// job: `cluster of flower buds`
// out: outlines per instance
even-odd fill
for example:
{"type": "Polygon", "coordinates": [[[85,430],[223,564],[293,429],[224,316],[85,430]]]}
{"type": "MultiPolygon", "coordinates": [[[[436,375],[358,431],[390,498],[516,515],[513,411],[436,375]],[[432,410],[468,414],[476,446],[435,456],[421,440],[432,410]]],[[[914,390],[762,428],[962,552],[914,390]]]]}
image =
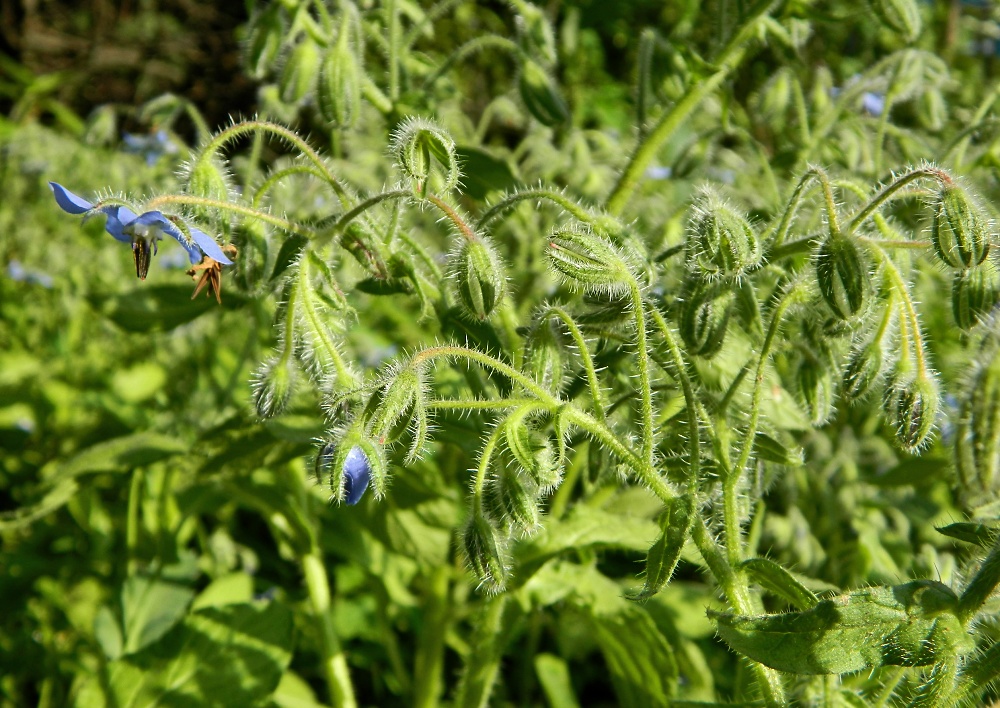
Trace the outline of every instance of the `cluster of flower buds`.
{"type": "Polygon", "coordinates": [[[991,247],[989,222],[980,208],[964,189],[954,184],[949,184],[941,189],[934,206],[931,234],[933,248],[940,260],[953,270],[952,295],[952,308],[956,323],[964,330],[971,330],[993,309],[1000,297],[996,268],[987,258],[991,247]]]}
{"type": "Polygon", "coordinates": [[[684,289],[680,323],[680,333],[689,353],[704,358],[712,358],[720,351],[724,342],[730,317],[734,308],[735,292],[728,284],[708,282],[695,277],[689,279],[684,289]]]}
{"type": "Polygon", "coordinates": [[[427,119],[412,116],[400,123],[393,133],[390,148],[396,166],[418,196],[432,192],[448,192],[458,184],[461,174],[456,145],[449,133],[427,119]]]}
{"type": "Polygon", "coordinates": [[[735,210],[715,192],[706,189],[694,205],[689,225],[688,242],[689,261],[696,264],[706,276],[738,278],[761,263],[762,247],[758,235],[746,217],[735,210]]]}

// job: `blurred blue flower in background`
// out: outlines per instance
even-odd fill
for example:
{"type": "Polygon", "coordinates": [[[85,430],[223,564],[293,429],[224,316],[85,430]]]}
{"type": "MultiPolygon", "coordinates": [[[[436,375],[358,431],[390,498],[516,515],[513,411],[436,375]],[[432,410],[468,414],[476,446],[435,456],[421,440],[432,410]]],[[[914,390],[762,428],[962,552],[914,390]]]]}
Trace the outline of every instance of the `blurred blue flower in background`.
{"type": "Polygon", "coordinates": [[[119,205],[96,206],[54,182],[49,182],[57,203],[67,213],[88,215],[98,212],[107,215],[106,231],[119,241],[132,244],[137,276],[145,280],[151,256],[157,253],[157,242],[166,234],[178,241],[187,250],[191,264],[198,264],[207,256],[222,265],[232,265],[232,260],[225,255],[221,247],[207,234],[195,228],[189,228],[190,241],[175,223],[158,211],[150,211],[137,215],[127,207],[119,205]]]}
{"type": "Polygon", "coordinates": [[[136,135],[125,131],[122,136],[124,151],[130,153],[144,156],[147,165],[153,165],[163,155],[175,154],[179,151],[177,146],[170,138],[165,130],[161,129],[149,135],[136,135]]]}
{"type": "Polygon", "coordinates": [[[872,92],[865,92],[862,96],[862,101],[861,103],[863,110],[873,116],[880,117],[885,108],[885,99],[884,95],[872,92]]]}
{"type": "Polygon", "coordinates": [[[7,274],[12,280],[32,284],[38,284],[45,288],[51,288],[53,284],[52,276],[40,271],[25,268],[18,259],[14,259],[9,262],[7,269],[7,274]]]}

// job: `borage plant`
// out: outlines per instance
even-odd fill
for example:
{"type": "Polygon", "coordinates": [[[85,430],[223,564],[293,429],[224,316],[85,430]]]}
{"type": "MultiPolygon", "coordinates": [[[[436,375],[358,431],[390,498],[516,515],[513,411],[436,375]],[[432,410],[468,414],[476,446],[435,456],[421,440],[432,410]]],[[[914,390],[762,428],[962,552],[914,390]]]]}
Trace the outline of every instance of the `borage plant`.
{"type": "MultiPolygon", "coordinates": [[[[656,705],[681,700],[944,706],[977,699],[1000,671],[1000,650],[980,624],[1000,575],[996,512],[999,378],[993,310],[998,298],[991,218],[963,177],[970,132],[948,143],[891,124],[891,106],[908,102],[940,109],[946,66],[910,44],[921,36],[920,8],[901,0],[878,3],[890,51],[836,92],[827,74],[785,66],[748,99],[772,120],[760,130],[726,84],[758,52],[808,54],[809,11],[760,3],[738,17],[707,60],[681,45],[647,32],[639,40],[639,134],[613,186],[607,181],[618,147],[610,135],[578,127],[555,81],[556,59],[582,57],[570,21],[558,46],[548,17],[536,6],[514,1],[515,39],[489,34],[470,37],[439,62],[416,47],[462,6],[448,1],[425,13],[391,4],[365,11],[351,3],[281,2],[262,8],[248,29],[248,63],[258,78],[276,78],[261,91],[267,111],[322,128],[336,159],[323,158],[299,133],[263,117],[235,122],[209,139],[188,161],[184,191],[152,197],[137,219],[122,200],[85,201],[57,188],[61,207],[107,214],[112,234],[150,224],[224,265],[228,259],[206,230],[234,242],[237,286],[260,307],[275,301],[276,343],[253,377],[253,400],[261,420],[321,405],[327,424],[314,459],[315,474],[337,503],[358,504],[368,488],[386,510],[330,521],[347,510],[296,511],[309,491],[293,488],[276,526],[300,559],[320,626],[319,649],[331,695],[337,704],[354,704],[349,652],[335,634],[318,527],[339,522],[368,545],[406,556],[402,535],[431,533],[430,508],[467,486],[459,516],[440,511],[474,580],[466,589],[447,543],[400,572],[423,593],[415,671],[402,667],[396,640],[382,637],[396,677],[395,689],[428,706],[443,692],[446,643],[465,659],[455,704],[484,705],[494,689],[505,651],[521,640],[549,697],[567,695],[566,668],[581,656],[537,653],[542,642],[566,645],[581,631],[603,653],[618,699],[625,705],[656,705]],[[927,525],[963,507],[974,520],[948,525],[920,561],[906,536],[907,476],[924,469],[911,456],[943,446],[934,431],[945,419],[958,470],[959,500],[913,522],[927,525]],[[514,92],[487,103],[476,127],[446,95],[452,69],[488,52],[517,67],[514,92]],[[713,630],[743,660],[707,658],[704,637],[677,614],[708,607],[713,630]],[[365,373],[357,327],[371,327],[401,354],[365,373]],[[493,125],[514,115],[518,145],[505,153],[493,125]],[[939,376],[926,320],[939,330],[950,370],[939,376]],[[987,557],[952,554],[946,536],[983,548],[987,557]],[[366,164],[390,186],[378,190],[344,155],[366,164]],[[950,278],[950,322],[932,285],[950,278]],[[886,550],[878,535],[903,532],[905,550],[886,550]],[[887,156],[919,164],[884,177],[887,156]],[[469,637],[447,640],[451,627],[470,618],[469,637]],[[646,554],[641,586],[628,562],[646,554]],[[388,164],[366,146],[387,142],[388,164]],[[783,158],[768,166],[766,148],[783,158]]],[[[520,689],[505,679],[499,690],[512,699],[520,689]]]]}

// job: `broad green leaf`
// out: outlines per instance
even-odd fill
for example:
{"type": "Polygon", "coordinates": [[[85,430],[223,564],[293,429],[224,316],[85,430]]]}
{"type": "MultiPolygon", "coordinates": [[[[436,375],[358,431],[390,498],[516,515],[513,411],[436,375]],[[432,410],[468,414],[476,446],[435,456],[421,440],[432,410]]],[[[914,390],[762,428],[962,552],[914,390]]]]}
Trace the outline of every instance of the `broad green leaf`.
{"type": "Polygon", "coordinates": [[[308,683],[293,671],[287,670],[282,676],[280,681],[271,698],[277,708],[325,708],[325,706],[317,700],[315,693],[308,683]]]}
{"type": "Polygon", "coordinates": [[[951,475],[950,468],[951,462],[945,459],[927,456],[910,458],[881,474],[871,476],[866,480],[873,484],[884,487],[891,487],[909,485],[919,486],[946,479],[951,475]]]}
{"type": "Polygon", "coordinates": [[[517,180],[509,164],[505,161],[497,158],[481,148],[469,146],[458,146],[456,152],[461,165],[462,177],[462,192],[476,200],[484,200],[490,192],[496,191],[503,192],[511,189],[516,186],[517,180]]]}
{"type": "Polygon", "coordinates": [[[202,609],[187,616],[182,623],[160,640],[138,653],[126,656],[110,664],[107,683],[110,693],[106,701],[89,705],[113,705],[119,708],[143,708],[155,706],[209,705],[248,706],[255,704],[273,693],[291,657],[293,631],[292,612],[283,604],[272,602],[265,605],[238,604],[202,609]]]}
{"type": "Polygon", "coordinates": [[[578,708],[579,704],[573,690],[568,666],[565,660],[555,655],[541,652],[534,657],[534,665],[536,674],[544,692],[550,708],[578,708]]]}
{"type": "Polygon", "coordinates": [[[660,524],[662,531],[659,537],[647,553],[645,583],[641,591],[630,597],[635,600],[644,600],[654,595],[669,581],[680,558],[682,550],[694,520],[695,512],[695,499],[691,494],[671,500],[661,517],[660,524]]]}
{"type": "Polygon", "coordinates": [[[124,630],[124,643],[123,652],[127,654],[136,652],[160,638],[174,626],[184,616],[195,593],[190,588],[178,583],[156,578],[137,575],[133,575],[126,579],[122,591],[122,610],[124,630]]]}
{"type": "Polygon", "coordinates": [[[281,276],[296,259],[307,243],[307,239],[299,235],[291,235],[284,240],[276,257],[270,280],[273,280],[281,276]]]}
{"type": "Polygon", "coordinates": [[[937,531],[947,536],[986,548],[992,547],[1000,534],[1000,522],[982,522],[978,523],[970,522],[958,522],[942,527],[936,527],[937,531]]]}
{"type": "Polygon", "coordinates": [[[248,602],[252,599],[253,591],[253,578],[245,572],[233,572],[215,579],[195,598],[192,604],[192,610],[197,610],[205,607],[220,606],[248,602]]]}
{"type": "Polygon", "coordinates": [[[935,662],[938,651],[966,651],[970,646],[970,639],[954,614],[957,597],[948,587],[934,581],[920,580],[893,587],[875,587],[822,601],[808,611],[749,617],[709,611],[716,621],[719,634],[734,650],[754,660],[778,670],[801,674],[839,674],[887,665],[902,666],[925,666],[935,662]],[[948,636],[950,641],[941,647],[941,636],[948,636]]]}
{"type": "Polygon", "coordinates": [[[793,577],[791,573],[773,561],[763,558],[754,558],[743,562],[741,566],[751,577],[755,581],[767,590],[783,598],[793,606],[801,610],[807,610],[815,606],[818,601],[815,595],[801,583],[793,577]]]}
{"type": "Polygon", "coordinates": [[[562,520],[549,519],[539,534],[530,541],[518,545],[515,550],[516,566],[514,578],[514,586],[523,585],[544,563],[567,550],[583,548],[587,546],[617,548],[647,553],[660,533],[658,525],[651,520],[608,513],[602,510],[584,506],[577,506],[562,520]]]}

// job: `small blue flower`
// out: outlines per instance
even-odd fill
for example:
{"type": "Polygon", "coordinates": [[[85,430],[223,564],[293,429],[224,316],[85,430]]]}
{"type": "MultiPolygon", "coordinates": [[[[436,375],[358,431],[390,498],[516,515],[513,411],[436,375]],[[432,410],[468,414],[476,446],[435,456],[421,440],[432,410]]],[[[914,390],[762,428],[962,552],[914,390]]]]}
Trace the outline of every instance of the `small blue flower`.
{"type": "Polygon", "coordinates": [[[862,108],[871,115],[876,117],[881,116],[885,108],[885,96],[881,94],[872,92],[865,92],[862,96],[862,108]]]}
{"type": "Polygon", "coordinates": [[[150,135],[137,135],[124,131],[122,137],[125,152],[142,155],[146,161],[147,165],[153,165],[161,156],[169,154],[176,154],[178,149],[165,130],[161,129],[150,135]]]}
{"type": "Polygon", "coordinates": [[[369,484],[371,473],[368,459],[360,447],[355,446],[348,453],[343,466],[343,478],[345,502],[349,505],[355,505],[361,500],[369,484]]]}
{"type": "Polygon", "coordinates": [[[191,264],[199,264],[206,256],[223,265],[230,265],[234,262],[223,253],[222,248],[207,234],[195,228],[189,228],[190,241],[173,221],[158,211],[150,211],[137,215],[127,207],[119,205],[96,206],[54,182],[49,182],[57,203],[66,212],[77,215],[84,214],[88,216],[98,212],[107,215],[105,230],[117,240],[132,245],[137,276],[144,280],[148,271],[151,256],[156,254],[158,241],[166,234],[178,241],[187,250],[191,264]]]}

